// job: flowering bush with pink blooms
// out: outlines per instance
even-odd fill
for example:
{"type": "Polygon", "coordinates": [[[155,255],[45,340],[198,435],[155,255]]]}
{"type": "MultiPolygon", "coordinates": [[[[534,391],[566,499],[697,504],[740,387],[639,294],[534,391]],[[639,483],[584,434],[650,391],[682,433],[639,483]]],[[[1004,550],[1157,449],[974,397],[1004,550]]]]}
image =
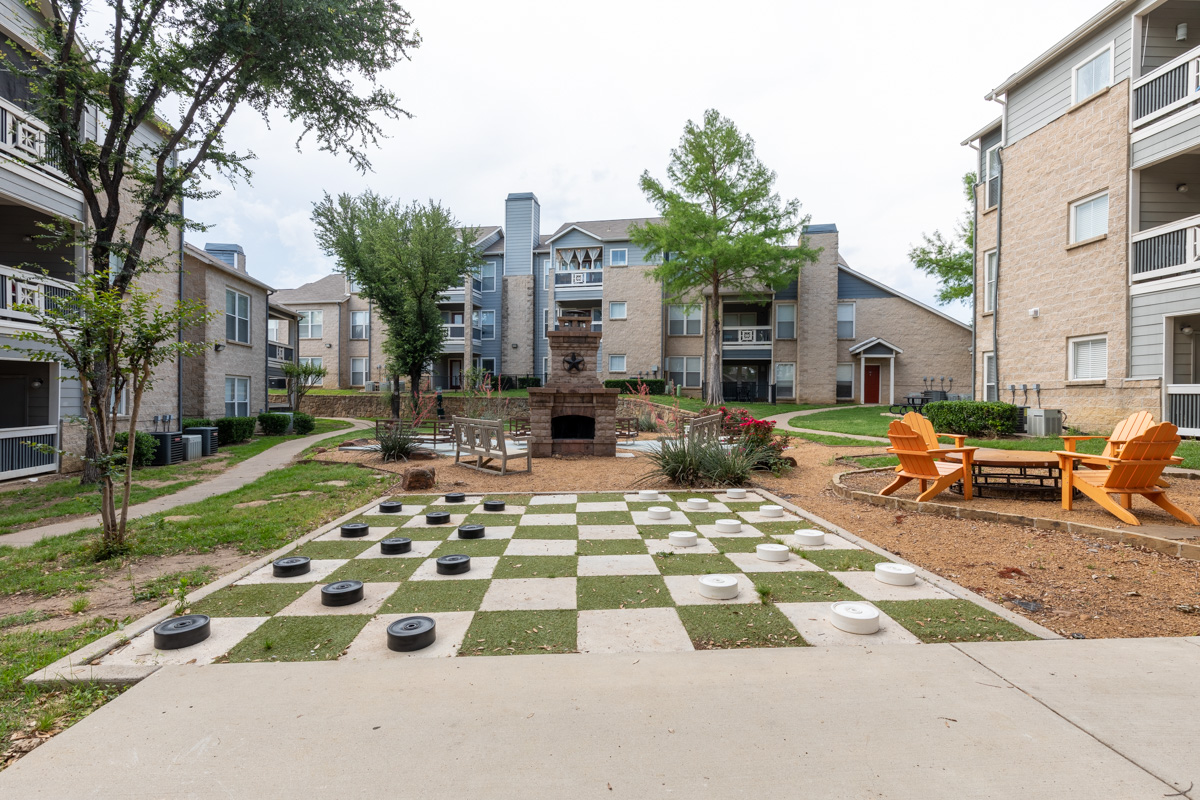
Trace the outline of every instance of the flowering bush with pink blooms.
{"type": "Polygon", "coordinates": [[[748,449],[761,450],[769,455],[759,463],[760,468],[776,471],[794,465],[794,461],[784,458],[783,453],[788,446],[787,436],[774,435],[774,421],[756,419],[747,409],[720,406],[715,408],[706,408],[703,413],[710,414],[719,412],[722,416],[722,432],[729,440],[743,445],[748,449]]]}

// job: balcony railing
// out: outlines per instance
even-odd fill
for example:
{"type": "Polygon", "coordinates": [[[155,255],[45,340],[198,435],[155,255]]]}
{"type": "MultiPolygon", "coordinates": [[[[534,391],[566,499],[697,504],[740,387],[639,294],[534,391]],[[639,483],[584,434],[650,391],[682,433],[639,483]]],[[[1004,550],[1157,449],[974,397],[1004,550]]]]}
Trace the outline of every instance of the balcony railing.
{"type": "Polygon", "coordinates": [[[1142,77],[1133,83],[1133,109],[1134,127],[1140,127],[1169,114],[1200,99],[1200,46],[1179,56],[1142,77]]]}
{"type": "Polygon", "coordinates": [[[12,156],[59,177],[63,178],[66,171],[60,148],[57,143],[49,136],[49,128],[44,123],[10,102],[0,99],[0,153],[12,156]]]}
{"type": "Polygon", "coordinates": [[[53,452],[45,452],[29,445],[32,443],[57,448],[58,436],[58,425],[46,425],[0,429],[0,479],[8,479],[55,471],[57,467],[57,455],[53,452]]]}
{"type": "Polygon", "coordinates": [[[268,342],[268,358],[271,359],[290,362],[294,360],[294,348],[286,345],[278,344],[272,342],[268,342]]]}
{"type": "Polygon", "coordinates": [[[71,301],[75,290],[74,286],[70,283],[31,272],[0,265],[0,316],[10,319],[32,322],[37,319],[33,314],[17,310],[16,306],[32,306],[40,310],[59,310],[71,301]]]}
{"type": "Polygon", "coordinates": [[[771,326],[754,326],[752,327],[726,327],[722,329],[722,341],[724,346],[752,346],[771,343],[771,326]]]}
{"type": "Polygon", "coordinates": [[[465,326],[461,324],[455,325],[442,325],[447,340],[460,340],[464,339],[465,333],[465,326]]]}
{"type": "Polygon", "coordinates": [[[1190,384],[1175,384],[1166,386],[1166,420],[1176,425],[1180,435],[1189,436],[1200,436],[1200,385],[1190,384]]]}
{"type": "Polygon", "coordinates": [[[1130,278],[1133,283],[1156,279],[1184,272],[1200,269],[1200,214],[1131,235],[1130,264],[1130,278]]]}
{"type": "Polygon", "coordinates": [[[555,287],[575,286],[580,287],[603,285],[603,270],[596,270],[568,270],[555,272],[555,287]]]}
{"type": "Polygon", "coordinates": [[[477,293],[482,292],[483,284],[482,280],[477,277],[472,277],[472,286],[473,292],[477,293]]]}

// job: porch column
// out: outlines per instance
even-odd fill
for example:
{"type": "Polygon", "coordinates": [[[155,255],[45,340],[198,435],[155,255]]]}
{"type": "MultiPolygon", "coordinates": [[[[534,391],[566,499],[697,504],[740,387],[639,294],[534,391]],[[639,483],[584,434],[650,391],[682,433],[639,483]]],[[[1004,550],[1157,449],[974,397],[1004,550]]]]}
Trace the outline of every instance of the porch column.
{"type": "Polygon", "coordinates": [[[894,397],[894,382],[895,364],[896,362],[894,354],[889,363],[889,406],[895,404],[894,397]]]}
{"type": "Polygon", "coordinates": [[[860,404],[865,404],[865,362],[866,358],[864,354],[860,358],[860,379],[859,383],[860,387],[860,404]]]}

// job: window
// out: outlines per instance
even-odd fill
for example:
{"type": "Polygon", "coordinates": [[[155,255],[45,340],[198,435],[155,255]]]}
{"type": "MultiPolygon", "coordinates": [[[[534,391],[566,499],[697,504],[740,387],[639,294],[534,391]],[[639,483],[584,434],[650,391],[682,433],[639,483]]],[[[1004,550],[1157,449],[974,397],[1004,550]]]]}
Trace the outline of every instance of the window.
{"type": "Polygon", "coordinates": [[[778,397],[784,397],[791,398],[795,396],[795,363],[777,363],[775,370],[775,375],[776,393],[778,397]]]}
{"type": "MultiPolygon", "coordinates": [[[[322,357],[300,357],[297,361],[301,364],[307,364],[322,368],[323,362],[322,357]]],[[[317,376],[311,376],[308,380],[308,385],[322,385],[323,379],[317,376]]]]}
{"type": "Polygon", "coordinates": [[[997,371],[993,353],[983,353],[984,382],[984,400],[992,402],[998,401],[997,371]]]}
{"type": "Polygon", "coordinates": [[[1111,85],[1113,78],[1113,45],[1110,44],[1074,69],[1073,76],[1073,102],[1078,102],[1111,85]]]}
{"type": "Polygon", "coordinates": [[[668,378],[678,386],[689,388],[699,388],[701,381],[701,357],[669,357],[667,360],[668,378]]]}
{"type": "Polygon", "coordinates": [[[838,303],[837,310],[837,339],[853,339],[855,336],[855,303],[838,303]]]}
{"type": "Polygon", "coordinates": [[[610,251],[610,266],[626,266],[628,262],[627,259],[627,249],[614,249],[610,251]]]}
{"type": "Polygon", "coordinates": [[[549,378],[549,361],[548,357],[543,357],[542,383],[543,387],[548,382],[549,378]]]}
{"type": "Polygon", "coordinates": [[[226,289],[226,340],[247,344],[250,342],[250,298],[246,295],[231,289],[226,289]]]}
{"type": "Polygon", "coordinates": [[[998,254],[996,250],[985,252],[984,277],[984,288],[983,309],[984,313],[994,312],[995,308],[997,277],[998,254]]]}
{"type": "Polygon", "coordinates": [[[120,397],[116,399],[115,392],[115,388],[110,389],[110,398],[115,399],[114,408],[115,414],[119,417],[128,416],[128,386],[124,386],[122,390],[120,397]]]}
{"type": "Polygon", "coordinates": [[[1109,196],[1106,192],[1072,203],[1070,210],[1070,243],[1076,243],[1107,234],[1108,226],[1109,196]]]}
{"type": "Polygon", "coordinates": [[[551,259],[548,258],[543,260],[544,273],[548,278],[553,272],[553,263],[551,259]]]}
{"type": "Polygon", "coordinates": [[[776,339],[792,339],[796,338],[796,306],[790,304],[786,305],[778,305],[776,308],[776,339]]]}
{"type": "Polygon", "coordinates": [[[353,386],[364,386],[368,372],[368,359],[364,357],[360,358],[350,358],[350,371],[351,369],[350,384],[353,386]]]}
{"type": "Polygon", "coordinates": [[[356,340],[366,340],[369,336],[369,311],[351,311],[351,329],[350,338],[356,340]]]}
{"type": "Polygon", "coordinates": [[[609,316],[610,320],[627,319],[627,303],[623,301],[619,302],[610,302],[609,311],[609,316]]]}
{"type": "Polygon", "coordinates": [[[1000,145],[996,145],[986,151],[984,158],[984,179],[986,186],[986,195],[985,208],[991,208],[999,203],[1001,163],[1000,158],[1000,145]]]}
{"type": "Polygon", "coordinates": [[[673,336],[694,335],[701,335],[701,310],[700,306],[692,307],[681,305],[669,305],[668,334],[673,336]]]}
{"type": "Polygon", "coordinates": [[[550,329],[550,309],[544,309],[544,315],[543,334],[542,338],[545,339],[550,329]]]}
{"type": "Polygon", "coordinates": [[[267,336],[270,341],[285,341],[280,339],[281,327],[282,320],[274,319],[269,319],[267,326],[267,336]]]}
{"type": "Polygon", "coordinates": [[[318,310],[314,311],[303,311],[299,312],[298,328],[298,336],[302,339],[310,338],[314,339],[318,339],[322,338],[323,332],[323,311],[318,310]]]}
{"type": "Polygon", "coordinates": [[[496,262],[492,261],[482,265],[481,269],[482,291],[488,292],[495,291],[496,287],[496,277],[497,267],[496,262]]]}
{"type": "Polygon", "coordinates": [[[484,372],[492,375],[496,375],[496,362],[495,358],[481,358],[481,368],[484,372]]]}
{"type": "Polygon", "coordinates": [[[249,378],[243,377],[225,377],[225,417],[249,417],[249,378]]]}
{"type": "Polygon", "coordinates": [[[346,294],[357,294],[360,290],[359,286],[353,278],[347,275],[346,278],[346,294]]]}
{"type": "Polygon", "coordinates": [[[758,323],[758,315],[754,312],[725,312],[723,320],[723,327],[755,327],[758,323]]]}
{"type": "Polygon", "coordinates": [[[854,397],[854,363],[838,363],[836,370],[836,400],[852,400],[854,397]]]}
{"type": "Polygon", "coordinates": [[[626,355],[609,355],[609,372],[626,372],[626,355]]]}
{"type": "Polygon", "coordinates": [[[482,330],[482,338],[486,340],[495,338],[495,316],[496,312],[493,310],[484,310],[480,312],[480,318],[482,330]]]}
{"type": "Polygon", "coordinates": [[[1105,380],[1107,376],[1107,336],[1088,336],[1069,340],[1069,380],[1105,380]]]}

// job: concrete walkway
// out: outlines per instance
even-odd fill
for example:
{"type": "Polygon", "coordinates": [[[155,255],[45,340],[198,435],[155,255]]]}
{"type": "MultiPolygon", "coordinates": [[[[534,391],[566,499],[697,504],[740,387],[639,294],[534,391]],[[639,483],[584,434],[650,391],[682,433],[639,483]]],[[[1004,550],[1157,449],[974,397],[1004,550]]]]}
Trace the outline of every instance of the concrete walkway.
{"type": "MultiPolygon", "coordinates": [[[[353,428],[286,441],[250,458],[210,479],[170,494],[130,507],[129,519],[134,519],[210,498],[239,488],[274,470],[288,465],[301,452],[327,438],[352,430],[361,430],[372,426],[369,422],[347,418],[339,420],[351,423],[353,428]]],[[[63,535],[100,526],[102,518],[98,514],[86,517],[0,535],[0,546],[25,547],[45,538],[63,535]]]]}
{"type": "Polygon", "coordinates": [[[658,797],[971,798],[1200,798],[1196,744],[1200,739],[1200,639],[1161,639],[812,648],[625,655],[563,655],[435,659],[394,657],[376,661],[166,667],[0,773],[0,798],[59,797],[123,798],[308,797],[654,798],[658,797]]]}
{"type": "MultiPolygon", "coordinates": [[[[873,444],[889,444],[889,440],[884,437],[877,437],[842,433],[797,427],[791,424],[791,420],[798,416],[806,416],[836,409],[822,408],[802,411],[790,412],[783,414],[774,415],[764,418],[776,423],[776,427],[784,430],[817,435],[851,439],[873,444]]],[[[885,408],[882,406],[862,406],[856,405],[847,407],[868,407],[885,408]]]]}

